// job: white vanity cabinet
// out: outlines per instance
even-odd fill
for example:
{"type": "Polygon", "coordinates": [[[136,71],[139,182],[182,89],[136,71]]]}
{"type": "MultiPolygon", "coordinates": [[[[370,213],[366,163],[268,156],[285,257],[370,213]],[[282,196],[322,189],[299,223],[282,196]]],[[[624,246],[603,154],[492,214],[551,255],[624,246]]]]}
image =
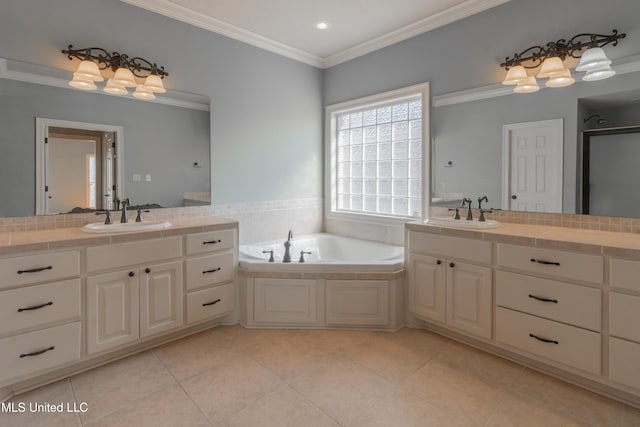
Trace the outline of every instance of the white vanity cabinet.
{"type": "Polygon", "coordinates": [[[114,348],[131,342],[180,327],[184,323],[183,308],[182,264],[182,239],[178,237],[167,238],[87,248],[87,269],[89,273],[87,280],[87,354],[92,354],[114,348]],[[96,269],[111,269],[120,267],[120,270],[106,273],[94,274],[96,269]],[[174,261],[158,262],[164,258],[174,258],[174,261]],[[112,258],[110,254],[119,254],[112,258]]]}
{"type": "Polygon", "coordinates": [[[601,255],[562,251],[499,243],[497,249],[497,263],[500,269],[516,270],[520,273],[498,271],[496,275],[496,341],[536,357],[559,363],[569,368],[581,370],[596,375],[601,375],[601,349],[602,345],[601,328],[602,307],[601,300],[602,290],[592,285],[602,285],[604,280],[604,261],[601,255]]]}
{"type": "Polygon", "coordinates": [[[638,326],[640,322],[640,261],[611,258],[609,266],[611,291],[609,295],[609,378],[617,383],[640,390],[640,366],[638,362],[640,358],[640,334],[638,326]]]}
{"type": "Polygon", "coordinates": [[[76,250],[67,251],[47,251],[0,259],[0,387],[17,379],[29,377],[54,368],[72,363],[81,358],[81,305],[80,252],[76,250]]]}
{"type": "Polygon", "coordinates": [[[462,332],[488,339],[492,337],[492,321],[493,290],[492,269],[487,266],[472,264],[472,262],[491,264],[492,246],[490,242],[411,231],[408,237],[408,306],[409,312],[424,320],[441,322],[462,332]]]}
{"type": "Polygon", "coordinates": [[[237,235],[234,229],[208,232],[186,235],[186,253],[187,257],[185,261],[186,279],[186,320],[187,324],[213,319],[227,315],[235,309],[237,299],[235,282],[237,262],[237,235]]]}

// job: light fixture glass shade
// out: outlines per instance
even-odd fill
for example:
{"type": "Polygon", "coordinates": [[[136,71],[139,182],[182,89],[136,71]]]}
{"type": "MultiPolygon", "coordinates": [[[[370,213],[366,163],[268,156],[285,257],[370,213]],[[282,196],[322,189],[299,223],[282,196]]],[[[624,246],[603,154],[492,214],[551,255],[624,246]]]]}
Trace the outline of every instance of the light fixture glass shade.
{"type": "Polygon", "coordinates": [[[163,84],[162,80],[159,76],[154,74],[150,74],[146,79],[143,86],[147,91],[161,93],[165,93],[166,91],[163,84]]]}
{"type": "Polygon", "coordinates": [[[563,72],[566,70],[562,60],[558,57],[549,57],[543,61],[540,71],[537,76],[539,78],[548,78],[555,74],[563,72]]]}
{"type": "Polygon", "coordinates": [[[603,49],[598,47],[594,47],[589,49],[585,51],[581,58],[579,65],[576,67],[576,71],[580,72],[593,70],[601,67],[610,65],[611,62],[606,55],[603,49]]]}
{"type": "Polygon", "coordinates": [[[113,79],[109,79],[106,85],[103,90],[105,92],[110,94],[120,96],[125,95],[129,94],[128,93],[127,89],[123,86],[116,83],[115,83],[113,79]]]}
{"type": "Polygon", "coordinates": [[[92,61],[87,60],[83,60],[79,65],[74,75],[76,75],[87,80],[102,82],[104,78],[101,74],[98,65],[92,61]]]}
{"type": "Polygon", "coordinates": [[[585,81],[592,81],[603,80],[611,77],[615,75],[616,71],[615,72],[608,63],[597,68],[591,69],[581,78],[585,81]]]}
{"type": "Polygon", "coordinates": [[[70,86],[77,89],[84,90],[94,90],[98,89],[94,82],[88,79],[79,76],[74,73],[74,77],[73,78],[69,83],[70,86]]]}
{"type": "Polygon", "coordinates": [[[570,70],[566,69],[565,71],[551,75],[549,79],[546,83],[546,87],[557,88],[564,87],[574,84],[575,80],[572,76],[570,70]]]}
{"type": "Polygon", "coordinates": [[[114,76],[111,80],[118,85],[126,87],[136,87],[137,85],[136,81],[135,81],[133,73],[127,68],[122,67],[117,69],[114,76]]]}
{"type": "Polygon", "coordinates": [[[514,92],[519,93],[532,93],[536,92],[540,90],[540,88],[534,76],[530,76],[525,80],[518,83],[514,89],[514,92]]]}
{"type": "Polygon", "coordinates": [[[502,84],[505,85],[515,85],[527,79],[528,78],[527,73],[525,69],[522,65],[516,65],[508,70],[507,74],[502,84]]]}
{"type": "Polygon", "coordinates": [[[155,99],[155,97],[154,93],[148,90],[143,86],[142,85],[138,85],[136,89],[133,93],[133,97],[144,100],[151,100],[155,99]]]}

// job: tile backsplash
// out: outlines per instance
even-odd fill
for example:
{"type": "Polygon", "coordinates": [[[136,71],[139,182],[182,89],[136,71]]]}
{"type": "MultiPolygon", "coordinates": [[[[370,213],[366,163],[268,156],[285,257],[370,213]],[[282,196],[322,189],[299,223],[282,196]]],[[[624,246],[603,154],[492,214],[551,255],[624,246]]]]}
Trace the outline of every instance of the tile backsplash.
{"type": "MultiPolygon", "coordinates": [[[[286,240],[288,230],[293,230],[295,235],[301,235],[322,232],[323,199],[317,198],[282,200],[224,204],[218,204],[211,206],[201,206],[154,209],[150,212],[143,214],[143,218],[154,219],[167,219],[192,216],[219,216],[238,220],[240,224],[240,244],[280,239],[286,240]]],[[[0,232],[14,232],[76,227],[80,227],[86,224],[100,221],[102,217],[97,217],[92,213],[84,214],[66,214],[42,216],[20,217],[0,217],[0,232]]],[[[114,212],[114,221],[118,220],[117,212],[114,212]]]]}

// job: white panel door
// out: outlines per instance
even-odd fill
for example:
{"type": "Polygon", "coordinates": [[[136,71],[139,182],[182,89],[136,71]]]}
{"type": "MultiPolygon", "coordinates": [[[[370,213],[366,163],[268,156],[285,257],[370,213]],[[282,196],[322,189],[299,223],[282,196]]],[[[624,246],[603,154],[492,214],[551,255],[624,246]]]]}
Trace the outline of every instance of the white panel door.
{"type": "Polygon", "coordinates": [[[551,120],[505,125],[503,129],[503,209],[522,211],[561,213],[562,209],[563,134],[563,119],[551,120]]]}
{"type": "Polygon", "coordinates": [[[139,297],[138,270],[134,269],[100,275],[87,278],[87,331],[88,353],[91,354],[113,348],[137,340],[139,336],[139,297]]]}
{"type": "Polygon", "coordinates": [[[490,268],[448,261],[446,274],[447,324],[467,332],[486,338],[491,340],[492,312],[492,272],[490,268]]]}
{"type": "Polygon", "coordinates": [[[141,278],[140,283],[140,336],[145,337],[170,330],[180,326],[184,323],[183,316],[182,262],[177,262],[153,265],[140,269],[141,278]]]}
{"type": "Polygon", "coordinates": [[[411,253],[409,260],[408,279],[408,306],[410,312],[422,318],[444,322],[445,320],[446,297],[445,282],[445,263],[442,259],[411,253]]]}

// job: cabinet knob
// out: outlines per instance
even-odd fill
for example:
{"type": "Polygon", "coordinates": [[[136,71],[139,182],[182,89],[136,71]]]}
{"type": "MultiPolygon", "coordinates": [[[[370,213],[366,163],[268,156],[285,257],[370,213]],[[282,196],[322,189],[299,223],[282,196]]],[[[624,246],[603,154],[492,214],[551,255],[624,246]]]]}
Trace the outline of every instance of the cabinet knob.
{"type": "Polygon", "coordinates": [[[441,265],[442,263],[442,261],[441,260],[437,260],[436,263],[437,265],[441,265]]]}
{"type": "Polygon", "coordinates": [[[149,274],[151,271],[151,269],[150,268],[146,268],[145,271],[145,273],[149,274]]]}
{"type": "Polygon", "coordinates": [[[133,277],[135,276],[135,272],[132,271],[128,273],[129,277],[133,277]]]}
{"type": "Polygon", "coordinates": [[[455,267],[455,263],[451,262],[449,263],[449,267],[454,268],[455,267]]]}

